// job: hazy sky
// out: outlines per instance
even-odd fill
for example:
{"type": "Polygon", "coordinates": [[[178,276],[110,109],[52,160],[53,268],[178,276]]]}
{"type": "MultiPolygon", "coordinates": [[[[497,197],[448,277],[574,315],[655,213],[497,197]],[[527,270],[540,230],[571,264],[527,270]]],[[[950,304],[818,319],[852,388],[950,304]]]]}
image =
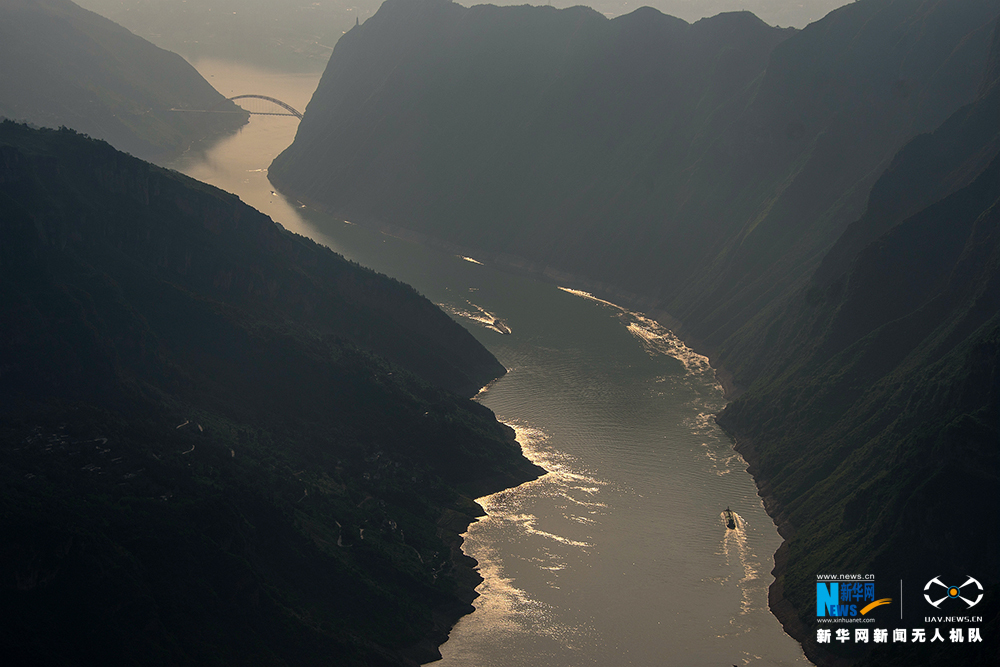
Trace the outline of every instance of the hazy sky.
{"type": "MultiPolygon", "coordinates": [[[[560,8],[583,4],[591,7],[609,16],[625,14],[643,6],[653,7],[663,12],[692,22],[704,17],[730,11],[749,10],[771,25],[802,27],[824,16],[833,9],[849,3],[844,0],[640,0],[594,0],[590,2],[579,2],[572,0],[554,0],[550,2],[531,2],[527,4],[549,4],[560,8]]],[[[494,0],[488,4],[505,5],[526,4],[523,0],[494,0]]],[[[466,0],[461,0],[460,4],[467,6],[482,3],[466,0]]]]}
{"type": "MultiPolygon", "coordinates": [[[[834,8],[847,4],[844,0],[599,0],[579,2],[575,0],[559,0],[526,2],[522,0],[494,0],[490,3],[481,3],[474,0],[460,0],[461,5],[488,4],[504,5],[547,4],[560,8],[578,5],[587,5],[609,16],[616,16],[630,12],[642,6],[654,7],[665,13],[690,21],[728,11],[749,10],[772,25],[801,27],[822,17],[834,8]]],[[[332,11],[351,12],[362,19],[373,14],[381,4],[381,0],[259,0],[134,0],[76,0],[78,4],[105,15],[119,14],[124,11],[147,12],[153,7],[166,13],[177,14],[197,7],[202,10],[212,6],[218,11],[236,11],[273,13],[283,8],[294,9],[317,7],[332,11]]]]}

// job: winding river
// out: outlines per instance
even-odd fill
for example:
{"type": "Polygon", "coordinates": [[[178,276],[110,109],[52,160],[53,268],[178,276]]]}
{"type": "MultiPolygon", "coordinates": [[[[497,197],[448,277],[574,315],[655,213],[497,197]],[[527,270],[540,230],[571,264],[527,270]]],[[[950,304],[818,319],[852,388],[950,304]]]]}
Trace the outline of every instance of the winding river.
{"type": "MultiPolygon", "coordinates": [[[[411,284],[466,326],[510,371],[476,398],[515,428],[526,454],[550,472],[536,481],[479,500],[489,515],[469,528],[464,549],[479,561],[483,581],[475,612],[460,620],[442,650],[444,667],[706,666],[811,664],[766,608],[773,554],[781,542],[740,456],[711,418],[725,403],[708,363],[653,320],[574,290],[496,271],[472,257],[453,256],[310,211],[274,192],[266,177],[267,164],[295,137],[296,118],[257,116],[237,134],[195,148],[167,166],[230,191],[290,229],[326,245],[356,261],[411,284]],[[729,505],[737,515],[738,529],[726,529],[722,512],[729,505]],[[490,325],[498,317],[511,331],[505,335],[490,325]]],[[[225,95],[264,93],[304,110],[320,75],[291,75],[205,59],[194,66],[225,95]]]]}

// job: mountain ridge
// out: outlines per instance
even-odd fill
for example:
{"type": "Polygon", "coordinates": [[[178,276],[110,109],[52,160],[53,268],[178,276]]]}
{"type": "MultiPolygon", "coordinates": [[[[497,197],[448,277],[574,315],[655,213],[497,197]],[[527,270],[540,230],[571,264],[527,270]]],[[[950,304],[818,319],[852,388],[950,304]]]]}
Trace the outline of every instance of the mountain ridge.
{"type": "Polygon", "coordinates": [[[334,653],[341,664],[414,665],[435,659],[451,625],[470,609],[478,576],[461,550],[461,534],[482,510],[471,499],[537,477],[542,471],[524,459],[511,431],[486,408],[441,386],[471,394],[501,366],[456,323],[413,290],[292,234],[227,193],[134,158],[70,130],[36,130],[6,121],[0,125],[0,403],[0,523],[7,537],[0,548],[0,604],[7,622],[0,631],[4,655],[27,664],[327,664],[334,653]],[[452,370],[427,374],[427,361],[410,358],[414,341],[435,341],[429,364],[452,358],[452,370]],[[394,364],[372,351],[397,357],[394,364]]]}
{"type": "Polygon", "coordinates": [[[492,8],[493,24],[479,27],[482,13],[439,2],[387,3],[380,13],[341,39],[301,126],[298,141],[276,159],[268,175],[278,188],[333,214],[382,226],[399,227],[482,253],[522,257],[534,264],[645,295],[658,307],[685,323],[700,322],[695,336],[714,349],[776,295],[772,285],[786,287],[805,278],[840,232],[863,211],[868,190],[903,142],[933,128],[976,94],[983,71],[967,64],[985,57],[1000,4],[986,0],[957,9],[950,3],[870,2],[850,4],[802,31],[780,31],[733,14],[688,25],[652,12],[609,20],[536,8],[492,8]],[[521,23],[544,19],[587,27],[531,71],[510,62],[495,37],[499,16],[511,40],[534,38],[521,23]],[[450,28],[421,15],[429,12],[467,16],[461,29],[478,36],[475,58],[455,62],[455,68],[474,68],[480,79],[440,78],[453,61],[441,44],[450,28]],[[876,90],[878,103],[856,120],[844,120],[849,101],[835,102],[832,73],[814,81],[800,72],[807,67],[855,67],[867,65],[848,80],[846,91],[855,97],[876,90]],[[494,71],[518,66],[521,95],[548,101],[536,112],[505,102],[494,71]],[[881,46],[872,22],[905,21],[908,26],[880,70],[866,67],[881,46]],[[677,31],[692,35],[715,23],[739,21],[747,42],[683,41],[677,31]],[[671,48],[697,64],[683,71],[700,82],[692,89],[671,64],[671,48]],[[394,55],[408,53],[406,84],[397,83],[394,55]],[[436,70],[414,69],[423,49],[435,55],[436,70]],[[814,34],[827,35],[812,56],[800,54],[814,34]],[[550,62],[555,83],[544,87],[533,82],[550,62]],[[639,25],[656,38],[648,45],[626,28],[639,25]],[[489,120],[493,114],[518,131],[505,133],[489,120]],[[804,77],[809,94],[784,88],[804,77]],[[409,35],[394,36],[394,24],[411,26],[409,35]],[[415,47],[413,33],[437,36],[415,47]],[[726,96],[711,93],[714,82],[725,83],[726,96]],[[776,267],[761,267],[764,247],[776,267]],[[713,58],[693,59],[704,46],[713,58]],[[365,100],[364,114],[349,105],[365,100]]]}
{"type": "Polygon", "coordinates": [[[139,38],[122,27],[67,0],[6,0],[0,8],[0,55],[9,65],[0,72],[0,116],[48,127],[67,126],[108,141],[120,149],[150,160],[178,154],[194,141],[232,131],[245,124],[248,114],[213,89],[184,58],[139,38]],[[202,110],[215,109],[231,112],[225,114],[183,113],[173,108],[202,110]]]}
{"type": "MultiPolygon", "coordinates": [[[[865,215],[848,228],[807,284],[758,317],[737,348],[726,350],[729,359],[742,360],[739,375],[754,380],[719,416],[719,423],[735,436],[784,538],[770,600],[776,614],[819,664],[836,664],[836,651],[816,644],[811,610],[813,569],[834,562],[844,571],[862,567],[883,579],[923,580],[925,569],[977,571],[987,588],[998,584],[989,574],[997,561],[996,539],[978,533],[976,524],[957,518],[967,506],[991,506],[987,490],[997,481],[995,416],[1000,393],[997,341],[1000,306],[1000,257],[997,244],[1000,204],[1000,88],[992,86],[930,134],[918,136],[903,148],[875,185],[865,215]],[[961,488],[946,486],[942,476],[957,475],[964,479],[961,488]],[[906,556],[919,548],[922,564],[906,556]],[[818,545],[839,544],[836,555],[818,545]]],[[[973,647],[964,655],[876,650],[869,656],[838,652],[864,664],[973,664],[985,657],[973,647]]],[[[984,611],[988,629],[997,625],[997,608],[993,604],[984,611]]],[[[907,620],[916,626],[922,620],[909,604],[907,620]]]]}

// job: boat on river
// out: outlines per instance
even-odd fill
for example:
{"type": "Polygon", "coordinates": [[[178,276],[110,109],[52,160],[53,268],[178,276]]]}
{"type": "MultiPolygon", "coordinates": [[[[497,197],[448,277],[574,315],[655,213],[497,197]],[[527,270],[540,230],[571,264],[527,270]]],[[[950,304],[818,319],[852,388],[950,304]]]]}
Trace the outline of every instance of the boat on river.
{"type": "Polygon", "coordinates": [[[498,318],[495,318],[491,326],[502,334],[506,335],[510,335],[512,332],[502,320],[498,318]]]}
{"type": "Polygon", "coordinates": [[[724,512],[724,516],[726,523],[728,529],[736,529],[737,525],[735,514],[731,511],[728,505],[724,512]]]}

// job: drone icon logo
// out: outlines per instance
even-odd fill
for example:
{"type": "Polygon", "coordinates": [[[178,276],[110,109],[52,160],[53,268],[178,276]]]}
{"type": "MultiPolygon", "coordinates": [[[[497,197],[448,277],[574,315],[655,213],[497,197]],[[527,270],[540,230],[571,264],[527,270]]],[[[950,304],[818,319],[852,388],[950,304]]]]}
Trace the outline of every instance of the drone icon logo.
{"type": "Polygon", "coordinates": [[[979,603],[983,597],[983,588],[980,582],[973,577],[969,576],[967,581],[960,586],[951,586],[944,584],[937,576],[926,583],[924,590],[924,596],[927,602],[936,608],[940,608],[940,606],[945,600],[954,599],[960,599],[968,605],[968,609],[979,603]],[[932,599],[931,595],[928,591],[931,589],[932,585],[936,585],[946,589],[944,596],[936,601],[932,599]],[[978,595],[975,600],[971,600],[962,595],[962,588],[967,590],[970,585],[977,589],[978,595]]]}

